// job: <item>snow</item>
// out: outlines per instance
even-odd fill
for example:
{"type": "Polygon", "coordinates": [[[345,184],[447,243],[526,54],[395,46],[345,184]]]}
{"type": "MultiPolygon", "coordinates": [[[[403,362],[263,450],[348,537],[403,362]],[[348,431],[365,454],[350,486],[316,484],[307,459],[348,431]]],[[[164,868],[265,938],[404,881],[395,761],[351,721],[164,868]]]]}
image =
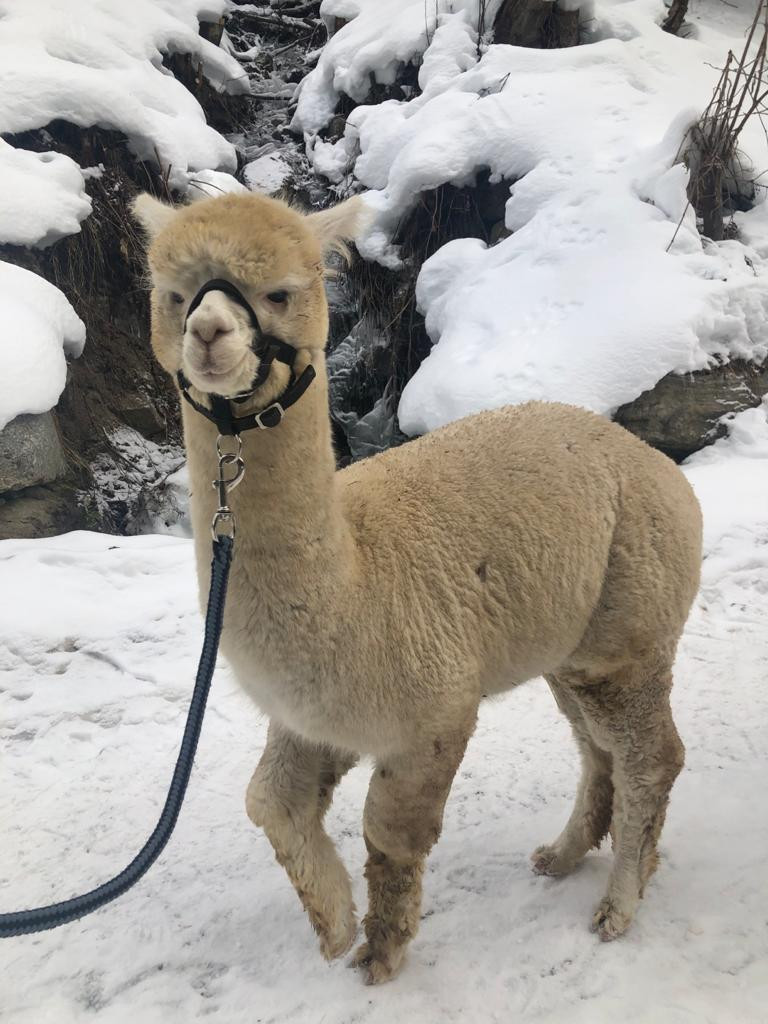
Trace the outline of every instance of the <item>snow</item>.
{"type": "Polygon", "coordinates": [[[214,170],[205,170],[190,173],[188,177],[187,192],[187,198],[191,201],[216,196],[227,193],[247,192],[247,189],[234,176],[228,173],[214,170]]]}
{"type": "MultiPolygon", "coordinates": [[[[46,1020],[124,1024],[204,1019],[227,1023],[370,1024],[524,1020],[533,1024],[724,1024],[763,1024],[768,995],[765,870],[768,824],[761,800],[768,761],[768,432],[767,405],[732,418],[729,436],[689,460],[686,471],[703,503],[706,553],[701,591],[681,644],[673,693],[674,714],[687,747],[686,767],[675,786],[662,842],[662,860],[630,933],[612,945],[601,944],[587,929],[590,912],[608,878],[610,848],[592,854],[572,877],[561,880],[538,878],[529,871],[528,853],[558,832],[570,810],[577,779],[577,754],[566,723],[540,680],[487,704],[447,805],[443,835],[428,863],[422,928],[400,978],[382,989],[365,989],[354,972],[322,962],[306,919],[264,836],[250,825],[243,810],[244,788],[265,740],[266,724],[238,690],[225,663],[218,668],[189,793],[173,840],[151,872],[118,903],[63,929],[0,942],[4,1019],[9,1024],[38,1024],[46,1020]]],[[[4,763],[0,802],[0,909],[9,910],[66,897],[107,878],[126,864],[155,823],[181,735],[201,634],[190,540],[164,536],[118,537],[77,533],[46,540],[0,542],[3,585],[15,598],[0,610],[0,716],[4,763]]],[[[343,780],[327,823],[353,876],[358,908],[365,905],[361,816],[370,765],[363,765],[343,780]]]]}
{"type": "Polygon", "coordinates": [[[36,5],[24,0],[0,0],[0,131],[13,133],[39,128],[58,118],[83,127],[97,126],[123,132],[138,159],[155,161],[170,169],[170,185],[182,188],[186,171],[209,168],[236,169],[235,150],[207,122],[197,99],[162,65],[163,54],[188,53],[215,87],[233,93],[249,91],[248,78],[236,59],[198,34],[198,14],[217,18],[226,8],[225,0],[134,0],[129,5],[117,0],[47,0],[44,19],[36,5]]]}
{"type": "Polygon", "coordinates": [[[2,370],[2,385],[0,389],[0,430],[20,413],[44,413],[55,405],[66,382],[66,356],[77,357],[82,351],[85,341],[85,327],[61,291],[41,277],[20,267],[0,262],[0,307],[3,319],[0,334],[0,366],[2,370]]]}
{"type": "Polygon", "coordinates": [[[73,160],[62,154],[52,152],[36,153],[14,148],[0,138],[0,242],[28,246],[46,246],[66,235],[77,233],[80,229],[80,223],[91,213],[91,201],[85,191],[83,170],[73,160]]]}
{"type": "MultiPolygon", "coordinates": [[[[304,130],[314,169],[340,183],[351,173],[367,190],[375,222],[359,246],[364,256],[397,267],[400,255],[391,240],[423,192],[447,183],[471,186],[482,169],[510,186],[503,223],[512,234],[491,247],[477,239],[460,239],[443,246],[422,266],[416,295],[435,347],[405,389],[399,407],[400,426],[413,435],[480,409],[537,398],[568,401],[608,414],[651,387],[669,371],[686,372],[736,357],[760,361],[768,355],[768,234],[763,205],[737,219],[749,244],[701,240],[686,200],[686,170],[676,162],[685,133],[707,102],[729,46],[739,51],[751,7],[721,13],[709,0],[691,6],[695,30],[688,39],[661,32],[657,0],[597,3],[588,43],[577,48],[544,51],[500,45],[478,46],[476,4],[425,5],[419,0],[398,0],[396,17],[375,0],[342,5],[352,20],[332,38],[301,90],[294,124],[304,130]],[[317,137],[343,91],[362,104],[372,81],[390,82],[398,63],[421,56],[419,96],[356,107],[347,117],[344,137],[334,144],[317,137]]],[[[768,161],[768,144],[758,121],[747,127],[742,140],[747,163],[763,169],[768,161]]],[[[343,16],[339,4],[325,1],[323,14],[343,16]]]]}

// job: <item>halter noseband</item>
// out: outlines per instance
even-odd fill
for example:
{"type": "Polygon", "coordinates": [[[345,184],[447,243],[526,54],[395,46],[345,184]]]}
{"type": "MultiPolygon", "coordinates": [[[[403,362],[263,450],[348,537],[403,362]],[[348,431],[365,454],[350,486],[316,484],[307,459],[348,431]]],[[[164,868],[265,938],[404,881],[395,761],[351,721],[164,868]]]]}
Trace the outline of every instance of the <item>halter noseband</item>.
{"type": "Polygon", "coordinates": [[[176,375],[183,397],[194,409],[216,425],[220,434],[231,436],[253,428],[267,429],[280,425],[287,409],[303,395],[316,375],[314,367],[309,364],[297,378],[293,367],[298,349],[283,340],[263,332],[255,312],[245,297],[234,284],[224,279],[211,279],[200,288],[189,305],[184,322],[185,331],[190,316],[198,308],[206,294],[212,291],[222,291],[247,311],[255,336],[252,348],[260,360],[259,369],[248,390],[229,397],[208,393],[209,408],[195,401],[190,394],[190,383],[180,369],[176,375]],[[274,361],[282,362],[291,369],[291,381],[279,398],[260,412],[242,416],[234,415],[230,403],[240,404],[248,400],[267,380],[274,361]]]}

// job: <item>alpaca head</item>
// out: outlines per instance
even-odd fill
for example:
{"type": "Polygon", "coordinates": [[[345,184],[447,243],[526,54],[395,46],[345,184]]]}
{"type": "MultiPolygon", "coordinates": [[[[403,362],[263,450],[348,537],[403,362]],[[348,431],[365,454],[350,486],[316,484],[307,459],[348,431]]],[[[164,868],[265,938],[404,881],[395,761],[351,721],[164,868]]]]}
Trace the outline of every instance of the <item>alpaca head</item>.
{"type": "MultiPolygon", "coordinates": [[[[158,361],[170,375],[181,369],[192,384],[200,390],[228,396],[247,389],[259,370],[259,356],[253,347],[257,337],[247,312],[237,301],[221,291],[210,291],[187,319],[189,303],[206,281],[222,277],[238,287],[255,311],[261,330],[301,349],[319,349],[325,345],[328,323],[323,281],[325,254],[332,249],[341,250],[365,222],[365,206],[357,196],[333,208],[304,216],[281,201],[254,194],[230,194],[175,208],[144,194],[135,199],[133,211],[149,236],[148,262],[152,278],[152,345],[158,361]]],[[[275,365],[272,373],[287,373],[287,368],[275,365]]]]}

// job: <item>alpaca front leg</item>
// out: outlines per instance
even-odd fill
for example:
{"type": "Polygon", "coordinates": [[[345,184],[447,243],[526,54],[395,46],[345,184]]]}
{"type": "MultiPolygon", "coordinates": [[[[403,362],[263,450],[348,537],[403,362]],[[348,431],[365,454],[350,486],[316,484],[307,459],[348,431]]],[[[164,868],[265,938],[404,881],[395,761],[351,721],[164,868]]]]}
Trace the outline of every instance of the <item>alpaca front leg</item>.
{"type": "Polygon", "coordinates": [[[366,941],[356,952],[350,966],[363,967],[367,984],[377,984],[392,979],[403,965],[406,949],[418,930],[421,902],[422,880],[426,856],[440,835],[445,802],[474,725],[474,717],[468,727],[428,737],[422,750],[378,763],[368,791],[364,820],[365,839],[368,852],[366,868],[370,905],[364,921],[366,941]]]}
{"type": "Polygon", "coordinates": [[[355,764],[356,756],[336,753],[329,748],[308,743],[272,721],[269,730],[267,744],[247,790],[246,809],[251,821],[265,831],[274,849],[277,860],[285,868],[319,938],[321,951],[328,960],[347,953],[356,932],[355,911],[348,874],[323,826],[323,818],[330,804],[335,786],[341,778],[355,764]]]}

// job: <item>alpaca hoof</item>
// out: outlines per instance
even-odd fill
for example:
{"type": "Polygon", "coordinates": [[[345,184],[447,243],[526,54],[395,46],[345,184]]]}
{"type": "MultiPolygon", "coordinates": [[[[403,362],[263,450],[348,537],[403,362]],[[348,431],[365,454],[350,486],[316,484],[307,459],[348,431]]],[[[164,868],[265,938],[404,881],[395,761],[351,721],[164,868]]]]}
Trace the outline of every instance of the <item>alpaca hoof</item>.
{"type": "Polygon", "coordinates": [[[390,981],[398,974],[404,963],[404,950],[396,951],[396,955],[387,957],[377,955],[371,948],[369,942],[364,942],[357,949],[348,963],[348,967],[361,969],[363,973],[363,980],[366,985],[377,985],[390,981]]]}
{"type": "Polygon", "coordinates": [[[550,845],[544,845],[537,848],[531,856],[532,868],[535,874],[555,877],[565,875],[572,871],[577,862],[568,859],[559,854],[555,847],[550,845]]]}
{"type": "Polygon", "coordinates": [[[357,932],[357,924],[354,914],[351,910],[346,918],[337,922],[333,927],[320,926],[316,928],[319,939],[321,953],[326,960],[332,960],[340,957],[347,953],[351,947],[357,932]]]}
{"type": "Polygon", "coordinates": [[[612,941],[622,935],[628,928],[632,920],[632,913],[620,910],[609,897],[604,897],[596,909],[592,920],[591,931],[596,932],[601,941],[607,942],[612,941]]]}

